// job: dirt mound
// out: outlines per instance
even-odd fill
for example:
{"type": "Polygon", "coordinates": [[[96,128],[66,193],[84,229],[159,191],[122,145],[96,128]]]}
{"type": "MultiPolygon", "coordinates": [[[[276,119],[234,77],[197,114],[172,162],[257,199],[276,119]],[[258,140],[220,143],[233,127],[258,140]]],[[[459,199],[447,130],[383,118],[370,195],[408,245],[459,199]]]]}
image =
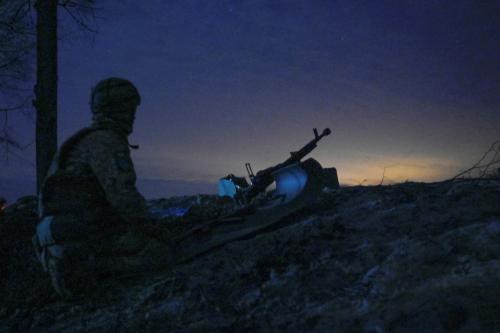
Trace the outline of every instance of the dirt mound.
{"type": "Polygon", "coordinates": [[[6,213],[0,222],[2,237],[2,268],[7,267],[2,276],[0,315],[0,331],[118,332],[257,332],[496,332],[500,331],[500,284],[500,181],[491,180],[433,184],[407,183],[390,186],[350,187],[323,193],[319,201],[298,216],[282,224],[281,228],[245,240],[234,242],[187,264],[172,267],[160,274],[132,278],[120,281],[105,282],[99,295],[68,303],[63,302],[54,297],[36,263],[29,243],[37,216],[27,210],[6,213]]]}

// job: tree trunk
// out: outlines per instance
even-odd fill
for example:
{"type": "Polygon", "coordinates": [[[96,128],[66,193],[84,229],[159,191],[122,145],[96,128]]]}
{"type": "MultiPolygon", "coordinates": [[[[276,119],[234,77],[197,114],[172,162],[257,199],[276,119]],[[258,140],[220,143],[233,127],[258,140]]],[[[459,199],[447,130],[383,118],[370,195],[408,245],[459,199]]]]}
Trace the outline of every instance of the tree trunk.
{"type": "Polygon", "coordinates": [[[36,100],[33,102],[36,109],[36,162],[37,184],[37,192],[41,191],[41,186],[50,166],[53,157],[57,149],[57,8],[58,0],[37,0],[35,6],[37,14],[37,80],[35,88],[36,100]]]}

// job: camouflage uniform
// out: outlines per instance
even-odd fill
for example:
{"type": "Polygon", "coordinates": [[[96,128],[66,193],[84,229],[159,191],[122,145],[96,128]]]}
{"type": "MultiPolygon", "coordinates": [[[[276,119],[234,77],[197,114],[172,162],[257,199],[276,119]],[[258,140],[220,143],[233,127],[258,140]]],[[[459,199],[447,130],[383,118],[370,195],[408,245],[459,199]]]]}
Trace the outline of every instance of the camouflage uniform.
{"type": "Polygon", "coordinates": [[[54,288],[63,298],[69,298],[89,283],[83,283],[105,274],[141,272],[166,266],[170,252],[167,246],[153,237],[164,239],[166,230],[156,228],[149,216],[145,200],[135,187],[136,175],[130,156],[130,150],[127,136],[131,133],[136,108],[140,101],[137,91],[131,83],[122,79],[111,78],[100,82],[93,91],[91,99],[93,122],[89,128],[84,128],[68,139],[60,148],[45,180],[39,198],[40,221],[34,241],[38,256],[45,270],[50,274],[54,288]]]}

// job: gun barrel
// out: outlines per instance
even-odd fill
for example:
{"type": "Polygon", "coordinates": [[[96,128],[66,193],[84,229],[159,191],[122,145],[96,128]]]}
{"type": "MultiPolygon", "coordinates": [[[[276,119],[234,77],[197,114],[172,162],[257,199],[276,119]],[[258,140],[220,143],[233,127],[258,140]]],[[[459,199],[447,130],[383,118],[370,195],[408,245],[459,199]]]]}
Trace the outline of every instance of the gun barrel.
{"type": "Polygon", "coordinates": [[[331,134],[331,130],[329,128],[325,128],[327,129],[324,129],[321,135],[317,135],[317,131],[314,128],[315,138],[298,151],[296,152],[292,152],[290,158],[286,160],[284,164],[290,164],[296,162],[298,162],[307,155],[313,150],[317,147],[317,143],[325,136],[327,136],[331,134]]]}
{"type": "Polygon", "coordinates": [[[278,170],[298,162],[316,148],[318,141],[322,138],[331,134],[331,130],[327,128],[318,136],[317,130],[313,129],[315,136],[315,138],[308,143],[298,151],[294,152],[291,152],[291,156],[283,162],[276,165],[257,172],[257,173],[252,180],[253,184],[246,191],[245,196],[248,202],[259,193],[265,190],[274,180],[272,176],[273,173],[278,170]]]}

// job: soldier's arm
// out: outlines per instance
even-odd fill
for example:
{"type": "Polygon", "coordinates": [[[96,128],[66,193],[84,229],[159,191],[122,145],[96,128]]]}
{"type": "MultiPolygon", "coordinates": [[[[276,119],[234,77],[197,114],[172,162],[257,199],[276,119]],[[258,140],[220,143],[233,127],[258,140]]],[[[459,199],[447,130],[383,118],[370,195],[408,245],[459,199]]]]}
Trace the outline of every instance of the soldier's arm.
{"type": "Polygon", "coordinates": [[[106,197],[109,203],[129,226],[136,232],[156,239],[169,244],[170,236],[168,229],[161,227],[149,214],[144,197],[138,191],[136,187],[136,175],[133,164],[130,157],[130,152],[127,140],[114,132],[108,131],[98,131],[89,135],[87,142],[88,161],[92,169],[105,192],[106,197]]]}
{"type": "Polygon", "coordinates": [[[105,192],[108,202],[125,221],[132,223],[146,219],[150,216],[149,215],[144,197],[138,191],[136,187],[136,175],[132,161],[130,157],[130,151],[126,139],[110,131],[97,131],[89,135],[87,142],[89,146],[88,155],[88,161],[91,168],[105,192]]]}

